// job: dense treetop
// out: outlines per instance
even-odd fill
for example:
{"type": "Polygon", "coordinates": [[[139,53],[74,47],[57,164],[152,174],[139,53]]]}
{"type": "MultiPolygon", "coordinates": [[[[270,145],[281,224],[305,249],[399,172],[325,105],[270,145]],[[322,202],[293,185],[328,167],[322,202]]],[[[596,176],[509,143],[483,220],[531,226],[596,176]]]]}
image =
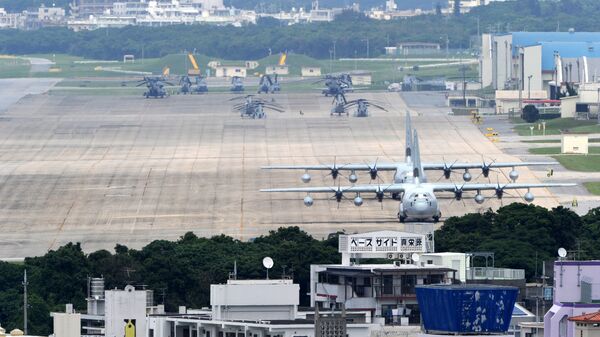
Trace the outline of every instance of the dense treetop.
{"type": "Polygon", "coordinates": [[[478,41],[477,32],[506,31],[565,31],[573,27],[578,31],[600,31],[600,23],[591,13],[600,12],[600,2],[593,0],[563,0],[559,2],[526,0],[520,1],[497,2],[476,8],[464,15],[426,15],[389,21],[370,20],[361,14],[347,12],[332,22],[283,26],[274,20],[264,19],[255,24],[242,27],[202,25],[183,25],[159,27],[127,27],[119,29],[101,29],[93,31],[74,32],[65,28],[49,28],[33,31],[0,30],[0,53],[22,54],[41,53],[65,53],[95,59],[121,59],[123,54],[133,54],[140,59],[142,52],[148,57],[158,57],[187,50],[197,49],[199,53],[218,58],[239,60],[264,58],[272,49],[273,53],[288,51],[324,59],[329,57],[335,39],[337,57],[354,57],[356,50],[357,56],[365,56],[367,38],[370,46],[370,56],[378,56],[384,52],[384,46],[404,42],[436,42],[445,45],[447,36],[450,48],[468,48],[478,41]]]}
{"type": "MultiPolygon", "coordinates": [[[[200,238],[191,233],[184,234],[177,242],[157,240],[137,251],[117,244],[113,253],[103,249],[86,255],[79,244],[68,244],[41,257],[27,258],[23,264],[0,262],[0,321],[7,330],[22,326],[22,282],[23,269],[27,269],[29,277],[30,327],[32,334],[47,335],[52,331],[49,311],[63,311],[65,303],[74,303],[77,309],[85,311],[86,280],[88,276],[97,277],[104,275],[107,288],[123,288],[126,284],[143,285],[155,291],[155,300],[161,304],[164,289],[167,310],[175,311],[179,304],[197,308],[209,305],[209,284],[225,283],[236,261],[239,279],[261,278],[266,276],[260,260],[270,255],[276,263],[269,276],[280,277],[284,272],[300,285],[301,305],[308,305],[309,273],[311,264],[340,263],[340,257],[337,251],[337,237],[334,233],[328,240],[317,240],[296,226],[280,229],[246,242],[222,235],[209,238],[200,238]]],[[[490,211],[449,218],[441,229],[435,232],[436,251],[470,252],[489,251],[496,253],[496,267],[523,268],[530,280],[534,278],[537,255],[539,268],[541,261],[554,261],[557,249],[562,246],[568,250],[580,249],[582,259],[600,258],[600,208],[593,209],[582,218],[562,206],[551,210],[536,206],[515,203],[501,208],[496,212],[490,211]]]]}

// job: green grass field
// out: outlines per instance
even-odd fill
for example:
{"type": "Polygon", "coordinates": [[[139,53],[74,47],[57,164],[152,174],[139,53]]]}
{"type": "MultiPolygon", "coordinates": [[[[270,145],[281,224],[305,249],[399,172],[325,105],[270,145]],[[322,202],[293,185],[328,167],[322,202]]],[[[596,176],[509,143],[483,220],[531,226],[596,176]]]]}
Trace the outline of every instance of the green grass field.
{"type": "MultiPolygon", "coordinates": [[[[542,147],[540,148],[530,148],[529,151],[531,154],[546,155],[556,155],[560,154],[561,148],[559,147],[542,147]]],[[[597,154],[600,154],[600,147],[589,147],[588,150],[589,154],[593,155],[597,154]]]]}
{"type": "Polygon", "coordinates": [[[600,155],[556,155],[551,156],[556,160],[562,165],[569,170],[575,171],[586,172],[600,172],[600,155]]]}
{"type": "Polygon", "coordinates": [[[600,182],[585,182],[583,183],[589,193],[596,195],[600,195],[600,182]]]}
{"type": "MultiPolygon", "coordinates": [[[[561,143],[561,140],[559,139],[541,139],[537,140],[523,140],[520,142],[527,143],[537,143],[541,144],[546,143],[561,143]]],[[[590,143],[600,143],[600,138],[592,138],[588,139],[589,144],[590,143]]]]}
{"type": "MultiPolygon", "coordinates": [[[[60,77],[64,78],[87,77],[129,77],[135,77],[139,75],[102,70],[107,68],[132,72],[147,72],[159,75],[165,67],[169,67],[172,75],[185,74],[191,65],[186,53],[167,55],[161,58],[143,59],[137,59],[135,63],[110,62],[99,60],[86,60],[80,57],[60,54],[45,54],[27,55],[31,57],[46,58],[56,63],[54,67],[61,71],[46,73],[29,73],[29,65],[27,60],[17,58],[5,59],[0,60],[0,77],[26,77],[30,76],[39,77],[60,77]]],[[[457,78],[461,76],[458,65],[413,69],[415,65],[423,66],[435,63],[435,64],[444,63],[443,61],[417,61],[406,58],[400,61],[382,58],[377,60],[334,60],[318,60],[302,55],[290,54],[286,62],[290,68],[290,76],[297,76],[301,75],[301,68],[305,66],[320,67],[323,74],[331,72],[338,72],[358,70],[372,72],[374,88],[387,86],[386,82],[398,82],[406,75],[414,75],[420,77],[439,77],[444,76],[457,78]]],[[[202,73],[207,68],[207,64],[211,61],[217,61],[223,64],[236,64],[243,65],[245,61],[225,61],[198,54],[194,54],[202,73]]],[[[259,66],[253,70],[249,70],[248,74],[264,73],[266,66],[278,64],[279,55],[274,55],[258,60],[259,66]]],[[[477,72],[477,65],[470,65],[467,71],[466,76],[475,76],[477,72]]],[[[451,59],[447,62],[455,62],[459,59],[451,59]]]]}
{"type": "MultiPolygon", "coordinates": [[[[574,133],[600,133],[600,127],[595,120],[576,120],[572,118],[559,118],[546,121],[546,135],[557,135],[565,132],[574,133]]],[[[520,136],[530,136],[531,134],[530,126],[534,126],[533,135],[536,136],[543,134],[541,127],[538,131],[538,125],[542,122],[516,124],[514,129],[520,136]]]]}
{"type": "Polygon", "coordinates": [[[0,78],[29,77],[29,62],[25,60],[17,58],[0,58],[0,78]]]}

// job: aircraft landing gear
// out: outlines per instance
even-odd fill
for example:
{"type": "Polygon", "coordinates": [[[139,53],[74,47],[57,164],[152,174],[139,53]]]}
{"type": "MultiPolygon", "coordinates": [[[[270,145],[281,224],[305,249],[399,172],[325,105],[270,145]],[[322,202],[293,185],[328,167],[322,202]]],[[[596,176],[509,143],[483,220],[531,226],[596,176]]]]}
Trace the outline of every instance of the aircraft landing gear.
{"type": "Polygon", "coordinates": [[[407,217],[399,212],[398,211],[397,218],[398,216],[399,223],[404,223],[407,218],[407,217]]]}
{"type": "Polygon", "coordinates": [[[433,222],[435,223],[439,222],[439,216],[433,216],[433,222]]]}

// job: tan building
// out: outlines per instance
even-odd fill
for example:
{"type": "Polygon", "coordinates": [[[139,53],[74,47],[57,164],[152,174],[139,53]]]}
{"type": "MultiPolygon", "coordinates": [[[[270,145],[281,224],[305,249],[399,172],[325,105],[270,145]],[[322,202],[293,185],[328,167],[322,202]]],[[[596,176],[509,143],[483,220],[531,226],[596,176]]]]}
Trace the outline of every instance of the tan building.
{"type": "Polygon", "coordinates": [[[579,86],[578,91],[578,95],[576,96],[565,97],[561,98],[561,118],[597,118],[598,111],[600,107],[600,83],[587,83],[579,86]]]}
{"type": "Polygon", "coordinates": [[[588,154],[588,135],[582,135],[566,134],[562,136],[561,145],[561,153],[566,154],[588,154]]]}
{"type": "Polygon", "coordinates": [[[600,312],[593,312],[595,313],[586,314],[578,316],[569,317],[568,320],[573,322],[575,325],[575,337],[600,337],[600,312]]]}
{"type": "Polygon", "coordinates": [[[321,68],[319,67],[302,67],[301,70],[301,75],[304,77],[317,77],[321,76],[321,68]]]}
{"type": "Polygon", "coordinates": [[[241,77],[246,77],[247,75],[247,68],[243,66],[225,66],[221,65],[214,68],[216,69],[215,76],[218,77],[232,77],[236,76],[241,77]]]}
{"type": "Polygon", "coordinates": [[[74,312],[72,304],[67,304],[65,313],[50,313],[53,318],[54,334],[55,337],[77,337],[81,336],[81,315],[74,312]]]}
{"type": "Polygon", "coordinates": [[[269,75],[276,75],[274,74],[281,75],[288,75],[289,73],[289,67],[286,65],[274,65],[270,66],[265,67],[265,73],[269,75]]]}
{"type": "MultiPolygon", "coordinates": [[[[519,90],[497,90],[495,94],[496,106],[496,114],[507,114],[513,112],[520,114],[519,109],[519,90]]],[[[521,101],[530,100],[546,100],[548,96],[547,92],[543,90],[533,90],[529,91],[525,90],[521,92],[521,101]]],[[[523,107],[527,104],[523,102],[521,104],[523,107]]]]}
{"type": "Polygon", "coordinates": [[[355,85],[371,85],[372,83],[372,75],[369,73],[365,73],[361,74],[353,74],[351,78],[352,78],[352,84],[355,85]]]}

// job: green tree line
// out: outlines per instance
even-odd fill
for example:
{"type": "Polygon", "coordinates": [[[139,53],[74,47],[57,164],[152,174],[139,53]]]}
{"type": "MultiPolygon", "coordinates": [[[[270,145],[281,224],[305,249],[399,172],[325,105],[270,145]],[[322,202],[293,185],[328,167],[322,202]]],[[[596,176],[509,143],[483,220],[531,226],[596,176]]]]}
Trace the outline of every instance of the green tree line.
{"type": "Polygon", "coordinates": [[[573,28],[579,31],[600,31],[600,23],[591,13],[600,12],[600,2],[593,0],[563,0],[559,2],[519,1],[495,2],[489,5],[476,8],[464,15],[426,15],[387,21],[372,20],[359,13],[346,12],[332,22],[301,24],[286,26],[272,19],[261,19],[254,25],[240,27],[204,25],[180,25],[160,27],[143,27],[131,26],[118,29],[100,29],[92,31],[75,32],[65,28],[46,28],[34,31],[0,30],[0,53],[21,54],[46,53],[64,53],[94,59],[121,59],[124,54],[133,54],[137,57],[158,57],[187,50],[195,50],[211,57],[233,60],[258,59],[266,56],[270,52],[288,51],[322,59],[328,59],[335,40],[337,57],[366,57],[368,40],[370,57],[384,54],[384,47],[402,42],[429,42],[440,43],[444,48],[447,40],[449,48],[469,48],[473,42],[478,42],[477,32],[505,31],[554,31],[558,28],[563,31],[573,28]]]}
{"type": "MultiPolygon", "coordinates": [[[[176,241],[157,240],[138,250],[116,245],[113,253],[103,249],[86,255],[79,244],[71,243],[39,257],[28,258],[21,264],[0,262],[0,321],[6,329],[22,328],[22,285],[23,270],[27,269],[29,280],[29,328],[34,335],[48,335],[52,328],[49,311],[64,311],[64,303],[73,303],[78,310],[85,310],[86,282],[88,276],[95,277],[104,276],[107,288],[123,288],[126,284],[143,285],[155,291],[155,302],[161,303],[164,290],[166,310],[175,311],[180,304],[196,308],[209,305],[209,284],[225,283],[236,262],[239,279],[265,278],[265,271],[261,263],[262,257],[271,256],[276,264],[270,272],[270,277],[279,278],[284,272],[300,285],[301,305],[308,305],[308,299],[305,295],[309,290],[310,264],[340,263],[337,235],[333,234],[326,240],[317,240],[296,226],[279,229],[249,241],[241,241],[222,235],[204,239],[189,232],[176,241]]],[[[600,259],[600,208],[593,209],[586,215],[581,217],[566,208],[560,207],[549,210],[542,207],[515,203],[501,208],[496,212],[490,211],[449,218],[435,234],[437,252],[451,251],[458,252],[491,251],[496,253],[496,267],[525,268],[528,279],[533,279],[542,261],[554,261],[559,246],[571,250],[580,249],[580,259],[600,259]]]]}

